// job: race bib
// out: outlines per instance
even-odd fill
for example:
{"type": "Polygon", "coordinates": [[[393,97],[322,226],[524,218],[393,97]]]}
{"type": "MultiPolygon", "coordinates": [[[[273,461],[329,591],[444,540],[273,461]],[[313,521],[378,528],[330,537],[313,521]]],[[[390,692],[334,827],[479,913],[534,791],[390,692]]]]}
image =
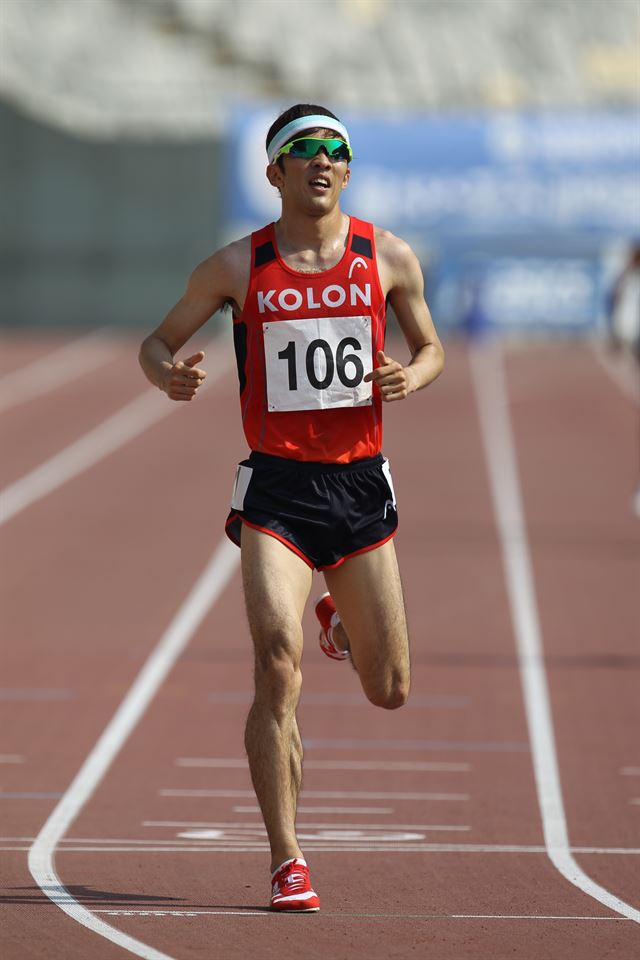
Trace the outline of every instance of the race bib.
{"type": "Polygon", "coordinates": [[[372,405],[372,383],[363,380],[372,369],[371,317],[366,316],[350,317],[330,317],[264,322],[263,329],[267,385],[268,411],[284,411],[322,409],[372,405]]]}

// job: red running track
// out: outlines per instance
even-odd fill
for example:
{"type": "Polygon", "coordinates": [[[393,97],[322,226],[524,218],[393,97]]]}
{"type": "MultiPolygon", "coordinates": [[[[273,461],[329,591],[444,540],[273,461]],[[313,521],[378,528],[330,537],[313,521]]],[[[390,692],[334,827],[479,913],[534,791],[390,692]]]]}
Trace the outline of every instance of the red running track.
{"type": "MultiPolygon", "coordinates": [[[[28,366],[74,344],[8,336],[1,378],[25,367],[13,406],[0,413],[5,452],[2,481],[13,513],[2,528],[3,642],[1,781],[4,922],[1,935],[4,959],[127,957],[221,960],[282,957],[458,960],[566,958],[632,960],[638,953],[640,779],[637,616],[640,522],[629,509],[637,471],[637,408],[587,345],[573,343],[478,351],[450,342],[444,376],[424,394],[386,408],[386,452],[392,462],[400,512],[398,547],[412,635],[413,691],[408,706],[390,714],[368,705],[351,670],[321,656],[308,615],[300,723],[307,753],[298,827],[323,908],[317,916],[279,917],[268,913],[268,851],[243,757],[243,723],[251,694],[251,656],[233,547],[224,545],[199,601],[192,591],[221,541],[235,462],[245,455],[237,407],[237,387],[228,345],[222,340],[208,355],[209,386],[196,403],[177,407],[144,386],[133,341],[106,337],[88,345],[95,365],[27,398],[43,367],[28,366]],[[546,772],[554,746],[569,847],[546,811],[547,841],[561,844],[552,856],[575,867],[574,877],[563,876],[547,852],[534,772],[546,772]],[[492,495],[491,462],[513,437],[524,529],[500,515],[513,493],[505,460],[495,462],[492,495]],[[109,435],[97,426],[132,401],[109,435]],[[503,368],[509,415],[505,437],[500,379],[503,368]],[[535,694],[540,678],[550,694],[547,714],[535,694]],[[544,647],[542,659],[526,647],[526,632],[544,647]],[[157,673],[140,673],[155,650],[157,673]]],[[[553,783],[541,786],[541,798],[555,814],[553,783]]]]}

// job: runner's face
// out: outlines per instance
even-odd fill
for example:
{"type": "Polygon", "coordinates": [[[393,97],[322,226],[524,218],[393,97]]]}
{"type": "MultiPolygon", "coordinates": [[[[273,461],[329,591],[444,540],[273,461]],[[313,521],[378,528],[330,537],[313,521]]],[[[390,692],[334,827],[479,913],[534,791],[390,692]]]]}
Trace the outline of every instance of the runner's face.
{"type": "MultiPolygon", "coordinates": [[[[267,166],[267,176],[271,184],[279,189],[283,203],[311,213],[322,215],[332,210],[338,202],[341,193],[349,181],[350,173],[347,161],[330,160],[323,147],[314,157],[307,159],[287,155],[283,157],[284,173],[276,163],[267,166]]],[[[315,130],[298,133],[296,138],[306,135],[317,137],[337,137],[336,132],[329,130],[315,130]]]]}

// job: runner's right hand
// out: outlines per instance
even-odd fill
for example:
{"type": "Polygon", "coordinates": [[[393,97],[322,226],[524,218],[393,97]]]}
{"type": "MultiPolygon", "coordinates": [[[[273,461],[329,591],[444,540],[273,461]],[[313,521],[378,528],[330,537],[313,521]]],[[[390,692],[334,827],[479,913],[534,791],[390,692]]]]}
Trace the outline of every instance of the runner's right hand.
{"type": "Polygon", "coordinates": [[[204,352],[200,351],[185,360],[176,362],[170,367],[166,368],[161,387],[173,401],[191,401],[195,396],[198,389],[208,374],[197,366],[205,357],[204,352]]]}

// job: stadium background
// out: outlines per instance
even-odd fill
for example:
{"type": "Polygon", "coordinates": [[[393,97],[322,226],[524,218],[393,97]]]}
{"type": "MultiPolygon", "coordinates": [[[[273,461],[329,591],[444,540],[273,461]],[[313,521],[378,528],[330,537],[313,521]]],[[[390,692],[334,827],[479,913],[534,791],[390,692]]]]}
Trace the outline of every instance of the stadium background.
{"type": "Polygon", "coordinates": [[[352,127],[357,161],[345,207],[397,232],[413,244],[422,261],[430,305],[440,329],[494,325],[528,332],[583,334],[604,328],[610,290],[640,232],[638,4],[631,0],[302,0],[4,0],[1,11],[0,124],[4,215],[0,258],[5,327],[152,327],[179,296],[190,269],[217,246],[274,216],[278,207],[264,180],[263,136],[275,114],[294,101],[322,102],[352,127]]]}
{"type": "Polygon", "coordinates": [[[11,960],[220,957],[455,960],[630,959],[638,954],[638,567],[638,372],[630,353],[612,349],[615,338],[638,342],[639,4],[634,0],[492,0],[413,2],[398,0],[0,0],[0,278],[3,302],[0,341],[2,685],[0,691],[2,957],[11,960]],[[171,404],[144,380],[137,362],[137,344],[180,295],[191,268],[216,246],[274,215],[264,180],[263,132],[280,109],[307,98],[332,108],[351,127],[357,157],[346,206],[410,239],[422,261],[430,304],[446,345],[446,373],[416,401],[385,407],[385,446],[402,506],[398,550],[411,629],[413,689],[406,711],[373,710],[350,670],[336,673],[317,647],[311,603],[305,613],[304,689],[299,713],[307,760],[298,821],[324,907],[312,925],[267,914],[268,851],[244,757],[242,730],[251,691],[252,652],[244,615],[236,550],[222,534],[235,463],[244,456],[228,316],[208,323],[188,349],[206,349],[207,381],[195,405],[171,404]],[[497,327],[506,337],[463,337],[497,327]]]}

